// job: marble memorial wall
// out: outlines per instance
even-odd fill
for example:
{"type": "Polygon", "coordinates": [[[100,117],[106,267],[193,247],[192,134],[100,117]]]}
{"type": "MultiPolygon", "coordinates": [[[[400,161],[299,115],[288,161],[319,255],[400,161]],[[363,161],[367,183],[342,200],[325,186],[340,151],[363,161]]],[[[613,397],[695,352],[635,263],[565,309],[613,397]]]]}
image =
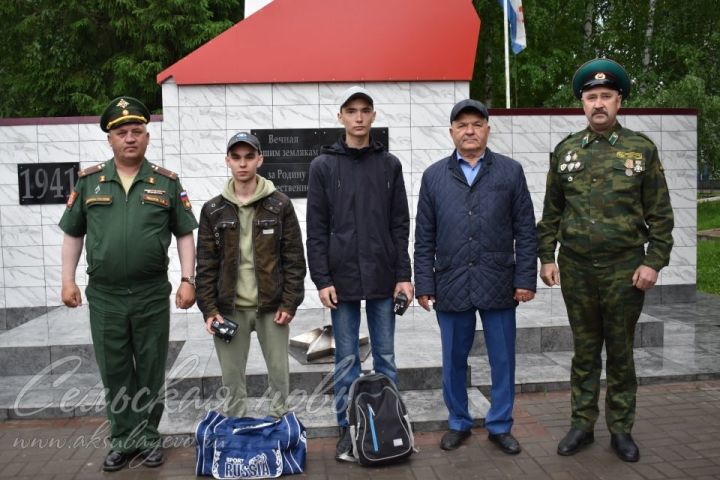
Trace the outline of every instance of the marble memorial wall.
{"type": "MultiPolygon", "coordinates": [[[[163,102],[162,120],[149,123],[151,139],[147,158],[178,173],[198,215],[203,202],[219,193],[228,175],[224,160],[226,142],[230,135],[240,130],[338,127],[336,98],[349,84],[316,83],[306,84],[180,86],[167,82],[162,86],[163,102]]],[[[17,163],[58,162],[81,162],[81,169],[113,156],[105,136],[92,116],[62,119],[4,120],[0,128],[0,308],[50,307],[60,304],[61,247],[62,233],[57,224],[65,205],[19,206],[17,163]]],[[[448,131],[449,112],[455,102],[468,96],[468,82],[367,83],[376,101],[377,118],[375,126],[389,128],[389,149],[402,161],[411,215],[411,255],[415,213],[422,171],[433,162],[449,154],[453,147],[448,131]]],[[[620,115],[619,119],[626,127],[646,133],[657,144],[665,168],[675,215],[674,246],[670,265],[661,272],[659,285],[693,287],[696,275],[696,187],[697,115],[662,110],[662,114],[620,115]]],[[[567,114],[557,110],[529,114],[510,110],[507,115],[492,113],[489,145],[494,151],[514,157],[523,165],[531,193],[537,220],[541,215],[549,151],[569,133],[584,128],[586,122],[583,114],[567,114]]],[[[321,307],[309,274],[306,278],[306,299],[301,308],[321,307]]],[[[175,243],[170,248],[171,268],[170,277],[175,290],[180,276],[175,243]]],[[[306,199],[293,199],[304,234],[306,199]]],[[[84,253],[77,272],[78,285],[86,285],[84,253]]],[[[551,293],[538,278],[539,300],[551,293]]]]}

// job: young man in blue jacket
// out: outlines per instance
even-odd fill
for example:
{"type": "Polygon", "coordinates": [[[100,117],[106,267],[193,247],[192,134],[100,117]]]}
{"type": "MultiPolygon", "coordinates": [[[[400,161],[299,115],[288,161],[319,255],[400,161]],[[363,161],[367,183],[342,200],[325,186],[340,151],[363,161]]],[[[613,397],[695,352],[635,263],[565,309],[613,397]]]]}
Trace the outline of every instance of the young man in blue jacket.
{"type": "Polygon", "coordinates": [[[309,173],[307,205],[307,254],[311,278],[317,288],[322,305],[330,309],[336,348],[334,380],[337,419],[340,431],[335,458],[340,461],[354,461],[346,411],[349,387],[360,374],[359,346],[360,302],[364,299],[375,372],[386,374],[396,384],[397,376],[394,354],[395,317],[393,311],[393,297],[403,291],[409,300],[413,298],[410,261],[408,252],[409,214],[406,193],[400,161],[385,150],[382,144],[371,139],[370,130],[376,114],[372,97],[366,89],[355,86],[345,91],[340,97],[338,119],[345,129],[345,135],[332,146],[323,147],[319,156],[312,161],[309,173]]]}
{"type": "Polygon", "coordinates": [[[491,151],[486,145],[490,131],[487,108],[480,102],[468,99],[455,104],[451,112],[450,134],[456,147],[452,154],[430,166],[423,174],[416,220],[415,251],[415,290],[420,305],[428,311],[434,306],[440,327],[443,359],[443,395],[449,414],[449,430],[441,439],[441,449],[454,450],[471,434],[472,419],[468,409],[467,383],[467,360],[475,336],[476,312],[480,313],[491,370],[491,407],[484,422],[490,438],[504,453],[517,454],[522,448],[510,432],[513,422],[515,354],[515,310],[518,303],[533,300],[536,287],[537,266],[535,254],[537,245],[533,207],[522,168],[517,161],[491,151]]]}

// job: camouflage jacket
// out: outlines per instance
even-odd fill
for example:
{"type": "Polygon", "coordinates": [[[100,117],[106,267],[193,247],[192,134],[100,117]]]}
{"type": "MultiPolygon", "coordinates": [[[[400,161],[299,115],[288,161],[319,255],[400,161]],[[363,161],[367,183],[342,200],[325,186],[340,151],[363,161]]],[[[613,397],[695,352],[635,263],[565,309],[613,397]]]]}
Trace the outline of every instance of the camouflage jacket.
{"type": "Polygon", "coordinates": [[[542,218],[538,225],[538,252],[541,263],[554,263],[556,241],[576,255],[587,259],[598,267],[622,260],[622,254],[637,249],[648,243],[644,264],[658,271],[668,264],[672,243],[673,214],[667,185],[657,149],[648,136],[623,128],[619,123],[605,136],[597,134],[589,128],[569,136],[559,143],[551,155],[542,218]]]}

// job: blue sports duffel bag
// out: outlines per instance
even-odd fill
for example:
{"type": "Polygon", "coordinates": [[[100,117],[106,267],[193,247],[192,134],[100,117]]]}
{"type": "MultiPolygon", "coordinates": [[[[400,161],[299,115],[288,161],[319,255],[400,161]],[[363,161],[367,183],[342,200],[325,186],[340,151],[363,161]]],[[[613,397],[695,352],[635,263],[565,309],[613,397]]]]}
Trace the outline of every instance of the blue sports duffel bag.
{"type": "Polygon", "coordinates": [[[270,478],[300,473],[304,471],[307,446],[305,428],[293,412],[289,412],[279,419],[268,417],[260,419],[247,417],[227,417],[215,411],[209,411],[196,427],[196,476],[212,476],[217,479],[270,478]]]}

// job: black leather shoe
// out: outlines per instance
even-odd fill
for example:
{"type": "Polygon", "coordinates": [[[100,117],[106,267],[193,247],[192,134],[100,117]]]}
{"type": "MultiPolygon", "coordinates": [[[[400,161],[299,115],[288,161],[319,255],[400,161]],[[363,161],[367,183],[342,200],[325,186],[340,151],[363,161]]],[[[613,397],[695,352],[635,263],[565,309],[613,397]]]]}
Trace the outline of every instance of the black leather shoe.
{"type": "Polygon", "coordinates": [[[112,472],[120,470],[124,468],[128,463],[133,454],[131,453],[126,453],[114,450],[111,450],[106,456],[103,465],[103,470],[107,472],[112,472]]]}
{"type": "Polygon", "coordinates": [[[504,453],[512,455],[518,454],[522,451],[519,443],[509,431],[508,433],[494,434],[489,434],[488,436],[489,440],[497,445],[504,453]]]}
{"type": "Polygon", "coordinates": [[[594,435],[593,431],[587,432],[575,428],[571,428],[564,438],[558,443],[557,454],[564,456],[570,456],[575,454],[581,450],[584,447],[594,442],[594,435]]]}
{"type": "Polygon", "coordinates": [[[153,448],[147,449],[141,452],[139,456],[142,464],[147,467],[153,468],[161,466],[164,462],[164,455],[160,447],[155,447],[153,448]]]}
{"type": "Polygon", "coordinates": [[[611,446],[617,455],[622,461],[629,462],[637,462],[639,459],[639,450],[630,433],[616,433],[611,435],[611,446]]]}
{"type": "Polygon", "coordinates": [[[462,431],[451,429],[443,435],[440,445],[441,449],[446,450],[453,450],[459,447],[467,437],[468,438],[471,434],[470,430],[462,431]]]}

